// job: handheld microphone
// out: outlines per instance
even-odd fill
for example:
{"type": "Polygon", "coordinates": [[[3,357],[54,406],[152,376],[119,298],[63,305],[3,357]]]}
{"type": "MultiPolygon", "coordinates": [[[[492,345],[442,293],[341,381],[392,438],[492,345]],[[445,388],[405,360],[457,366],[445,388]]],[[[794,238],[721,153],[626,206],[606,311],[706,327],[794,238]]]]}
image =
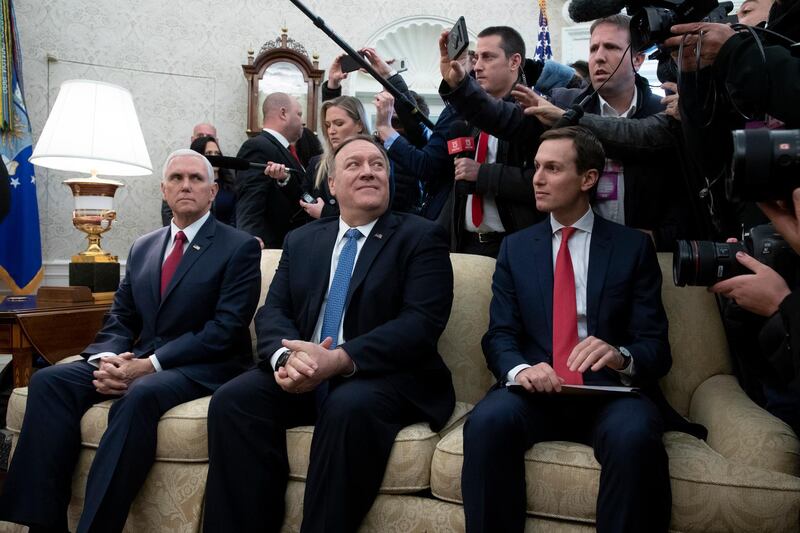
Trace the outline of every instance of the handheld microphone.
{"type": "Polygon", "coordinates": [[[472,135],[472,129],[464,120],[457,120],[452,123],[449,132],[447,146],[449,155],[455,156],[456,159],[468,157],[473,158],[476,147],[474,138],[472,135]]]}
{"type": "Polygon", "coordinates": [[[626,0],[571,0],[568,10],[570,17],[574,22],[588,22],[619,13],[626,5],[626,0]]]}
{"type": "MultiPolygon", "coordinates": [[[[448,153],[456,159],[467,158],[474,158],[476,149],[475,140],[472,134],[474,129],[468,125],[468,123],[462,120],[456,120],[451,125],[448,135],[448,153]]],[[[457,195],[465,195],[472,194],[475,190],[475,183],[463,180],[457,180],[455,183],[455,191],[457,195]]]]}
{"type": "MultiPolygon", "coordinates": [[[[241,158],[225,156],[218,156],[210,155],[205,157],[213,167],[223,168],[241,171],[247,170],[251,168],[265,169],[267,164],[251,162],[245,159],[241,158]]],[[[285,170],[290,173],[299,173],[298,170],[286,166],[285,170]]]]}

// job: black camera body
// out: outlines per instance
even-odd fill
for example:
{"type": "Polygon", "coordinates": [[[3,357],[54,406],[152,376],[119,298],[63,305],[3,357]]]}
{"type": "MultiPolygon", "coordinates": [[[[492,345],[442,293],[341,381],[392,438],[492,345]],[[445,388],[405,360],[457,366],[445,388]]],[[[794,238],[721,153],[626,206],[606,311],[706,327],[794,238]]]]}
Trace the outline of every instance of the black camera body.
{"type": "Polygon", "coordinates": [[[740,264],[736,258],[736,253],[740,251],[746,252],[762,263],[777,271],[789,284],[793,284],[800,268],[800,258],[770,223],[752,227],[738,243],[718,243],[711,241],[678,241],[676,250],[673,255],[673,280],[676,286],[710,286],[720,281],[744,274],[752,274],[750,270],[740,264]]]}
{"type": "Polygon", "coordinates": [[[800,187],[800,130],[773,130],[762,128],[760,129],[737,130],[733,132],[733,158],[731,166],[732,173],[726,182],[726,195],[730,200],[737,201],[791,200],[793,190],[800,187]]]}
{"type": "Polygon", "coordinates": [[[657,44],[662,43],[672,35],[670,29],[673,25],[696,22],[730,22],[728,15],[733,10],[733,3],[729,1],[718,2],[717,0],[655,0],[648,2],[627,2],[627,13],[631,16],[630,29],[632,50],[636,52],[642,52],[657,44]]]}

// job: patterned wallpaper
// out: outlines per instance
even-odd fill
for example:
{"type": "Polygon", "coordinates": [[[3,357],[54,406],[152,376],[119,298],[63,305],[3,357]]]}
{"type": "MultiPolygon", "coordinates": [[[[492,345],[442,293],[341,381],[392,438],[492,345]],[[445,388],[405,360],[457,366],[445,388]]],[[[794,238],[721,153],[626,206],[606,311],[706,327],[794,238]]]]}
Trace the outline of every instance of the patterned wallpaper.
{"type": "MultiPolygon", "coordinates": [[[[275,38],[285,24],[289,29],[289,35],[320,55],[320,66],[325,69],[340,50],[288,0],[226,0],[215,2],[204,0],[142,0],[136,3],[120,0],[17,0],[15,4],[23,55],[25,94],[36,140],[39,136],[62,81],[74,78],[93,78],[120,84],[132,91],[154,169],[153,176],[121,179],[128,185],[117,194],[118,221],[104,239],[104,247],[124,259],[134,238],[160,226],[160,167],[169,151],[188,146],[192,125],[205,120],[217,125],[223,152],[233,156],[245,138],[246,86],[240,65],[246,61],[248,47],[258,50],[264,42],[275,38]]],[[[437,16],[453,20],[463,14],[471,28],[477,31],[488,25],[511,24],[520,31],[532,50],[538,31],[538,5],[536,0],[484,2],[482,7],[442,0],[396,2],[385,0],[305,0],[305,4],[353,46],[362,46],[369,37],[398,19],[419,16],[437,16]]],[[[70,225],[71,195],[62,182],[69,174],[39,168],[37,178],[45,262],[65,260],[84,246],[82,235],[70,225]]],[[[559,49],[562,0],[548,3],[554,51],[559,49]]]]}

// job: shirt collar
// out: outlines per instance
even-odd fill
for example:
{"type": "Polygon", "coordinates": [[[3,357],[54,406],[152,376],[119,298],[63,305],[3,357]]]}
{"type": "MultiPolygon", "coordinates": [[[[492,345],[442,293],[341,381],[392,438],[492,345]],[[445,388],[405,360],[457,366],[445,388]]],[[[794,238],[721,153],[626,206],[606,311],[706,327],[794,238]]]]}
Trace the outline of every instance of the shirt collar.
{"type": "MultiPolygon", "coordinates": [[[[594,214],[591,206],[586,213],[571,226],[586,233],[592,233],[594,218],[594,214]]],[[[552,232],[554,234],[560,230],[565,226],[556,220],[552,213],[550,215],[550,220],[552,232]]]]}
{"type": "Polygon", "coordinates": [[[170,243],[173,243],[176,235],[178,231],[183,231],[187,239],[187,243],[191,243],[198,232],[210,215],[210,209],[202,217],[185,228],[181,229],[177,227],[173,220],[170,225],[171,231],[171,236],[170,243]]]}
{"type": "MultiPolygon", "coordinates": [[[[358,229],[364,237],[368,237],[370,234],[378,219],[377,218],[364,225],[358,226],[354,229],[358,229]]],[[[339,229],[337,238],[336,242],[338,243],[343,237],[347,230],[352,228],[346,224],[340,216],[339,218],[339,229]]]]}
{"type": "Polygon", "coordinates": [[[263,128],[263,130],[274,136],[279,142],[283,147],[288,149],[289,144],[290,144],[288,140],[280,133],[272,129],[268,128],[263,128]]]}
{"type": "Polygon", "coordinates": [[[637,110],[638,94],[638,88],[634,85],[633,97],[629,106],[624,112],[618,113],[603,97],[598,94],[600,104],[601,116],[605,117],[607,116],[612,117],[629,118],[635,114],[637,110]]]}

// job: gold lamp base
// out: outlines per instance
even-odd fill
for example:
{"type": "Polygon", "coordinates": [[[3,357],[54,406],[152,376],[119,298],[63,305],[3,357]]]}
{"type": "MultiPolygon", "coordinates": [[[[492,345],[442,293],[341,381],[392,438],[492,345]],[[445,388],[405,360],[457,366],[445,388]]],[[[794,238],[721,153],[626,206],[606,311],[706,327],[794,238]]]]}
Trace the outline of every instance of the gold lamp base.
{"type": "Polygon", "coordinates": [[[69,186],[75,199],[75,208],[72,215],[72,220],[74,227],[87,234],[88,245],[86,250],[72,256],[72,263],[116,263],[119,258],[103,250],[100,245],[102,234],[110,230],[112,223],[116,218],[116,212],[113,208],[113,199],[117,188],[125,186],[122,182],[94,177],[88,178],[71,179],[64,181],[65,185],[69,186]]]}

